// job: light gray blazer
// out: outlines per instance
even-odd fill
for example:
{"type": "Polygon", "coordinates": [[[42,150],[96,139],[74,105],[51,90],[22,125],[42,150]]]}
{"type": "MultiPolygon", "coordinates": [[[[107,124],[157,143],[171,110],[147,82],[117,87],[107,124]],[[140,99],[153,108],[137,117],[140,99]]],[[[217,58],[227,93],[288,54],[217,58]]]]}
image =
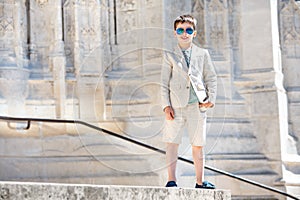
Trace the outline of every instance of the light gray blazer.
{"type": "Polygon", "coordinates": [[[217,76],[212,62],[208,51],[193,44],[192,45],[192,52],[190,62],[190,67],[187,66],[186,61],[182,52],[179,46],[176,46],[172,52],[164,52],[163,60],[163,64],[161,74],[161,92],[162,108],[169,106],[177,108],[184,107],[188,104],[191,83],[200,102],[203,101],[207,94],[207,99],[205,102],[209,101],[214,104],[216,99],[217,81],[217,76]]]}

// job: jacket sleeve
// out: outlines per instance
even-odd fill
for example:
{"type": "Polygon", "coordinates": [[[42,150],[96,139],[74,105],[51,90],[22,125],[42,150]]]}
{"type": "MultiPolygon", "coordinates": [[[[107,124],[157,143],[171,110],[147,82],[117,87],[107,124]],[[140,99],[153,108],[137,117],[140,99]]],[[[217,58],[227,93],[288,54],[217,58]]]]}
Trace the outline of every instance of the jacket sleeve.
{"type": "Polygon", "coordinates": [[[161,101],[162,109],[163,109],[168,106],[171,106],[170,95],[170,81],[172,74],[172,65],[170,61],[168,60],[168,56],[166,52],[164,52],[163,56],[163,60],[161,74],[161,101]]]}
{"type": "Polygon", "coordinates": [[[214,104],[215,104],[216,99],[217,85],[217,75],[215,71],[215,69],[208,51],[206,50],[205,49],[204,63],[203,74],[203,78],[205,86],[207,90],[208,96],[208,101],[214,104]]]}

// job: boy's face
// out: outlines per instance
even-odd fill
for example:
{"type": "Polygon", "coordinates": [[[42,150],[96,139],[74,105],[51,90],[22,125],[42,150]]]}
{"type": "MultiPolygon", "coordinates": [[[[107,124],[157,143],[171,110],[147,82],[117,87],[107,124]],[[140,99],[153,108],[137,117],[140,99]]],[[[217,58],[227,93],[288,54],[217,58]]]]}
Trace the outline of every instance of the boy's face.
{"type": "Polygon", "coordinates": [[[197,33],[193,28],[192,24],[185,22],[183,23],[178,23],[175,32],[174,30],[174,34],[177,39],[180,46],[186,46],[191,44],[193,40],[197,33]],[[182,31],[183,28],[183,33],[182,31]],[[191,29],[193,30],[190,30],[191,29]]]}

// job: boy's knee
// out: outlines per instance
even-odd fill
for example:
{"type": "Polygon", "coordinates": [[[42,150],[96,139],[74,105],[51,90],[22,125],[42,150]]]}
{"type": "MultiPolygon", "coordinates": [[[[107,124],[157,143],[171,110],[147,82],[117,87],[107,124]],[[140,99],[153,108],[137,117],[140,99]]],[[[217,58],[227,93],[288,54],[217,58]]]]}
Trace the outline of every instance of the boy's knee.
{"type": "Polygon", "coordinates": [[[193,151],[194,150],[198,150],[201,151],[203,148],[203,146],[192,146],[193,151]]]}

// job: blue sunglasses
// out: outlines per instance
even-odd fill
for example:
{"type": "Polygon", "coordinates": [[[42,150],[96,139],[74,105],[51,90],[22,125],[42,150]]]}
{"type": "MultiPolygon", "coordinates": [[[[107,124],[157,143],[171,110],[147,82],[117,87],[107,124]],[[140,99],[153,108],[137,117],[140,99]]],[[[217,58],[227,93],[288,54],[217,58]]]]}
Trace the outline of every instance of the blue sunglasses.
{"type": "Polygon", "coordinates": [[[176,32],[178,35],[182,35],[184,32],[184,30],[187,34],[192,35],[194,31],[192,28],[188,28],[185,30],[182,28],[178,28],[177,27],[176,32]]]}

